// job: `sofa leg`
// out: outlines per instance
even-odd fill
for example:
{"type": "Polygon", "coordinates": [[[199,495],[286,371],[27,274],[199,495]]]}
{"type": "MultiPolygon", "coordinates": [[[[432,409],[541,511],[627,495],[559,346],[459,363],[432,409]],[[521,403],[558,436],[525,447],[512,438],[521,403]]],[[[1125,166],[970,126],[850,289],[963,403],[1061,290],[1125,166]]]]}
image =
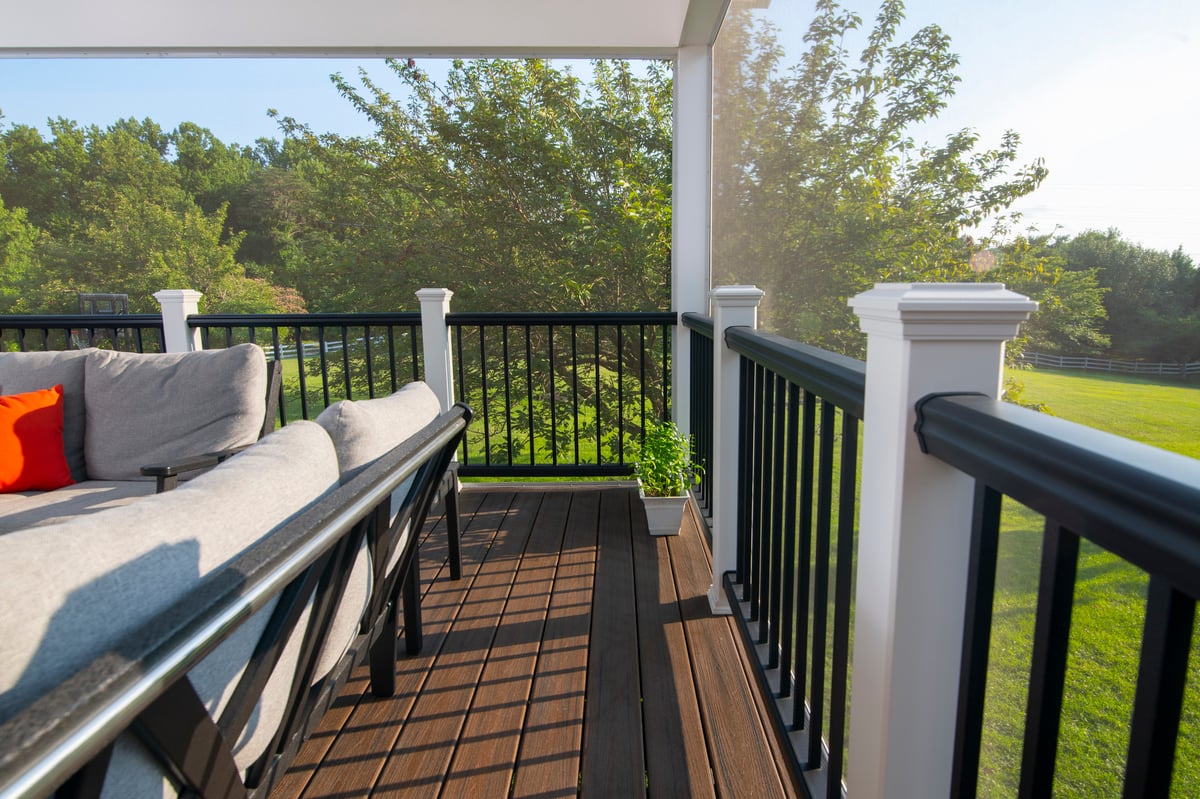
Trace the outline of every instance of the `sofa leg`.
{"type": "Polygon", "coordinates": [[[448,541],[448,549],[450,573],[450,577],[455,580],[460,579],[462,571],[461,560],[461,539],[457,482],[457,477],[449,474],[447,491],[444,500],[444,504],[448,541]]]}
{"type": "Polygon", "coordinates": [[[390,697],[395,694],[396,684],[396,649],[398,632],[396,620],[397,611],[395,595],[392,595],[384,609],[384,620],[377,636],[370,646],[369,654],[371,691],[375,696],[390,697]]]}
{"type": "Polygon", "coordinates": [[[409,655],[419,654],[423,646],[422,623],[420,601],[421,597],[420,584],[419,553],[414,552],[409,571],[404,577],[403,584],[403,601],[406,650],[409,655]]]}

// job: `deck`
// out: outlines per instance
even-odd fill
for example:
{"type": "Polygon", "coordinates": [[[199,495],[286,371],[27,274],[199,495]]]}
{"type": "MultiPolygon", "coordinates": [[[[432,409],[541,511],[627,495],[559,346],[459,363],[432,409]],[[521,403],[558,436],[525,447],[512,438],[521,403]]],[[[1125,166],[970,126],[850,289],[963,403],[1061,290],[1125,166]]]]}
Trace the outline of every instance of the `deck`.
{"type": "Polygon", "coordinates": [[[422,551],[425,645],[421,655],[399,658],[396,697],[377,699],[367,689],[365,670],[358,671],[273,793],[275,799],[386,796],[553,797],[584,796],[797,796],[752,683],[754,678],[731,619],[711,616],[705,595],[712,577],[701,523],[690,509],[679,537],[651,538],[634,489],[599,485],[582,488],[467,486],[462,492],[463,578],[448,579],[441,519],[431,519],[422,551]]]}

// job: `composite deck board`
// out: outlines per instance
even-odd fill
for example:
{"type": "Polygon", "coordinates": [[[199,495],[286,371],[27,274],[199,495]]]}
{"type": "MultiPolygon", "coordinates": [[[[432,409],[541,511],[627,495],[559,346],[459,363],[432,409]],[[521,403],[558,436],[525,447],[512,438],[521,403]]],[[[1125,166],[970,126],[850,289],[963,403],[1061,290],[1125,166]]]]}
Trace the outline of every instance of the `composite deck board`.
{"type": "MultiPolygon", "coordinates": [[[[369,795],[398,739],[460,606],[512,500],[511,494],[487,494],[466,518],[463,545],[463,578],[457,581],[442,580],[431,583],[422,600],[425,641],[422,653],[414,657],[401,657],[398,661],[396,692],[393,698],[379,698],[366,691],[349,716],[303,792],[301,797],[344,797],[369,795]]],[[[435,569],[425,568],[425,574],[435,569]]]]}
{"type": "Polygon", "coordinates": [[[596,570],[595,591],[588,673],[581,786],[582,794],[606,797],[634,797],[645,793],[646,779],[642,737],[641,692],[638,657],[637,616],[629,500],[632,492],[607,491],[602,494],[599,522],[599,554],[596,570]]]}
{"type": "Polygon", "coordinates": [[[365,669],[359,669],[272,795],[278,799],[376,796],[513,797],[628,796],[796,796],[796,791],[765,726],[766,710],[751,686],[742,645],[729,619],[710,615],[705,594],[712,575],[698,520],[688,515],[681,536],[651,539],[634,490],[597,484],[585,487],[469,487],[462,492],[463,578],[448,579],[444,526],[429,526],[421,549],[425,645],[421,655],[397,659],[397,695],[384,699],[370,694],[365,669]]]}
{"type": "Polygon", "coordinates": [[[541,496],[531,493],[518,494],[496,533],[486,557],[477,570],[470,591],[462,602],[451,635],[445,639],[414,707],[403,727],[393,752],[376,785],[376,791],[411,797],[435,797],[439,794],[497,631],[497,618],[506,602],[517,575],[514,565],[519,563],[538,511],[541,496]]]}
{"type": "Polygon", "coordinates": [[[505,605],[486,665],[444,783],[444,793],[449,796],[489,797],[506,795],[511,784],[550,600],[552,595],[571,497],[566,492],[545,494],[518,570],[518,578],[505,605]]]}
{"type": "Polygon", "coordinates": [[[680,536],[672,541],[671,546],[685,630],[706,730],[717,793],[722,796],[789,796],[795,793],[774,747],[774,739],[765,725],[760,701],[747,673],[746,658],[731,618],[712,615],[705,595],[713,580],[706,549],[698,535],[680,536]]]}
{"type": "Polygon", "coordinates": [[[632,504],[631,522],[638,602],[638,630],[642,683],[648,793],[654,797],[704,798],[714,796],[713,778],[704,737],[704,732],[674,579],[668,537],[650,537],[644,515],[636,503],[632,504]]]}
{"type": "Polygon", "coordinates": [[[572,797],[578,793],[589,641],[596,555],[600,491],[587,491],[573,494],[537,665],[513,786],[513,797],[572,797]]]}

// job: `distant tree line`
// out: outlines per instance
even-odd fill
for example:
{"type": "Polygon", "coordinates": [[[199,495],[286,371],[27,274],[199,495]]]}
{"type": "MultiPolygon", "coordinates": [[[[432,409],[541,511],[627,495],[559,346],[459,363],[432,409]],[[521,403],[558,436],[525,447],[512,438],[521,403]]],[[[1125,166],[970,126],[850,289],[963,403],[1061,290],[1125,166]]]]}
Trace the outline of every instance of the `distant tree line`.
{"type": "Polygon", "coordinates": [[[223,144],[207,130],[189,123],[167,132],[152,121],[123,120],[105,128],[52,119],[47,137],[27,124],[0,128],[0,312],[70,311],[78,291],[127,292],[137,310],[153,310],[153,291],[185,285],[205,293],[206,309],[228,311],[353,311],[413,309],[415,289],[436,284],[454,289],[459,310],[649,310],[670,305],[671,74],[669,64],[654,63],[637,72],[629,62],[597,62],[589,82],[540,60],[455,62],[442,86],[405,61],[387,62],[409,91],[406,100],[395,99],[362,73],[363,91],[335,74],[334,87],[378,126],[374,137],[317,134],[292,118],[280,118],[282,140],[260,140],[253,148],[223,144]]]}
{"type": "Polygon", "coordinates": [[[767,291],[759,321],[778,333],[860,357],[866,344],[846,300],[878,282],[999,281],[1040,301],[1041,306],[1010,351],[1027,347],[1046,352],[1177,359],[1200,357],[1200,276],[1187,254],[1153,251],[1123,240],[1116,230],[1074,236],[1016,235],[1021,219],[1008,210],[1015,200],[1034,191],[1048,173],[1040,159],[1022,165],[1018,159],[1019,136],[1010,130],[993,149],[979,147],[978,133],[966,128],[937,145],[913,141],[912,127],[936,117],[954,94],[958,61],[947,36],[933,24],[903,40],[898,34],[905,13],[899,0],[884,0],[869,32],[859,33],[863,20],[832,0],[819,0],[799,59],[785,51],[774,28],[735,4],[720,36],[714,69],[714,282],[755,283],[767,291]],[[863,40],[861,49],[851,54],[845,42],[863,40]]]}
{"type": "Polygon", "coordinates": [[[1026,291],[1041,300],[1042,308],[1028,326],[1028,349],[1063,355],[1103,355],[1116,358],[1185,363],[1200,360],[1200,273],[1191,257],[1180,248],[1172,252],[1147,248],[1123,239],[1117,228],[1104,231],[1087,231],[1073,237],[1049,235],[1022,237],[994,251],[998,265],[983,277],[1009,283],[1015,290],[1026,291]],[[1069,305],[1075,306],[1073,312],[1062,312],[1069,305]]]}
{"type": "MultiPolygon", "coordinates": [[[[438,83],[411,61],[386,62],[404,90],[396,97],[363,72],[356,81],[333,75],[333,87],[374,124],[375,134],[358,138],[317,132],[292,117],[278,117],[281,136],[246,146],[226,144],[191,122],[168,132],[150,120],[123,119],[105,128],[52,119],[46,135],[30,125],[0,123],[0,313],[71,311],[79,291],[128,293],[134,310],[154,311],[153,291],[187,286],[205,293],[205,311],[411,311],[416,288],[438,285],[454,289],[461,310],[650,310],[670,307],[672,73],[667,63],[595,62],[586,79],[542,60],[456,60],[438,83]]],[[[940,145],[918,146],[908,132],[943,109],[958,79],[949,40],[935,25],[899,41],[903,3],[885,0],[856,61],[841,44],[862,21],[832,0],[820,0],[806,39],[809,49],[789,68],[775,31],[734,7],[716,70],[714,281],[754,280],[769,291],[763,319],[778,332],[852,354],[861,354],[862,339],[845,299],[880,281],[1000,280],[1042,302],[1043,311],[1026,327],[1025,345],[1042,351],[1180,360],[1200,358],[1200,277],[1187,255],[1146,250],[1110,230],[1067,237],[1014,236],[1010,203],[1034,190],[1047,173],[1041,162],[1017,163],[1018,135],[1009,132],[995,149],[980,149],[975,132],[962,130],[940,145]],[[985,241],[963,235],[988,223],[995,232],[985,241]]]]}

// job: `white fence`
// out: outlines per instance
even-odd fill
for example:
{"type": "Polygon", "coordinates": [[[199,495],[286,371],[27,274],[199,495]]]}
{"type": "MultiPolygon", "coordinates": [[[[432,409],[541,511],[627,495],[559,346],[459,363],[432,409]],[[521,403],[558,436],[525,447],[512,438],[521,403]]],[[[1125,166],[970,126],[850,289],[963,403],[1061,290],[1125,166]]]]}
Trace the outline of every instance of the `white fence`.
{"type": "Polygon", "coordinates": [[[1105,359],[1085,356],[1081,357],[1062,356],[1034,353],[1024,353],[1017,358],[1019,363],[1040,367],[1063,369],[1076,369],[1153,376],[1181,376],[1200,375],[1200,362],[1183,364],[1173,363],[1158,363],[1105,359]]]}
{"type": "MultiPolygon", "coordinates": [[[[323,342],[313,341],[302,342],[306,357],[317,357],[323,348],[326,353],[342,352],[346,342],[337,339],[323,342]]],[[[297,345],[280,345],[280,358],[294,358],[297,353],[297,345]]],[[[351,343],[361,343],[363,338],[359,337],[351,343]]]]}

